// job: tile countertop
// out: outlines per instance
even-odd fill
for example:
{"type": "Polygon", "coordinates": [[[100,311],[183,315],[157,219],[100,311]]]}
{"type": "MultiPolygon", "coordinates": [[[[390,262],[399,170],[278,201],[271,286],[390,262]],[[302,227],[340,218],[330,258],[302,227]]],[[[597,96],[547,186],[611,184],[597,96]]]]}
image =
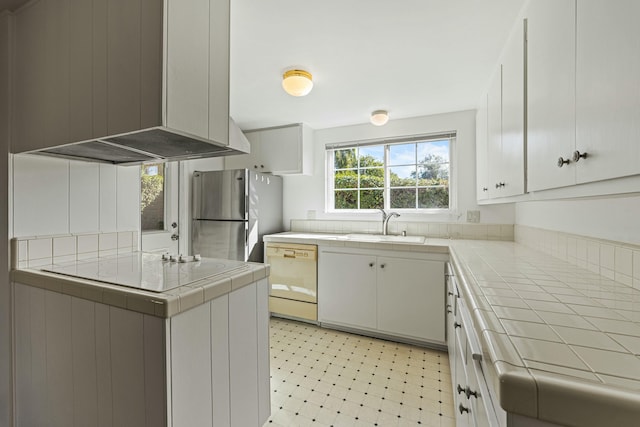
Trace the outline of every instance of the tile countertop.
{"type": "Polygon", "coordinates": [[[11,281],[113,306],[129,310],[164,318],[168,318],[252,283],[269,275],[269,266],[261,263],[246,263],[247,269],[225,273],[162,292],[153,292],[101,282],[45,272],[35,268],[15,269],[11,271],[11,281]]]}
{"type": "Polygon", "coordinates": [[[265,241],[271,241],[414,251],[449,252],[460,289],[471,312],[489,370],[493,371],[494,384],[490,384],[505,411],[564,425],[583,426],[617,425],[637,425],[640,414],[640,291],[513,242],[469,240],[426,239],[424,244],[362,243],[340,240],[333,234],[290,233],[265,236],[265,241]]]}

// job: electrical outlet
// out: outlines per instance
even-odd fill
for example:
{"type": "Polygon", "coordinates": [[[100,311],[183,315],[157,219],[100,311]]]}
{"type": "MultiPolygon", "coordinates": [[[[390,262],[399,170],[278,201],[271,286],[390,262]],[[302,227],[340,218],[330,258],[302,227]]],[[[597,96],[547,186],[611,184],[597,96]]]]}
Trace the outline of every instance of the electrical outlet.
{"type": "Polygon", "coordinates": [[[468,210],[467,213],[467,222],[472,223],[479,223],[480,221],[480,211],[478,210],[468,210]]]}

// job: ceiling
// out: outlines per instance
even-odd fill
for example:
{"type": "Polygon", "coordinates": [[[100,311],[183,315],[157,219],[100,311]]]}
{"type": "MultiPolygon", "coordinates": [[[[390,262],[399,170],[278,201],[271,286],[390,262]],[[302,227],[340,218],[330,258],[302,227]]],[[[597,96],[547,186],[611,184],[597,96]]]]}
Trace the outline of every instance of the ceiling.
{"type": "MultiPolygon", "coordinates": [[[[387,109],[391,120],[474,108],[486,86],[507,36],[525,0],[325,0],[321,1],[281,0],[231,0],[231,114],[242,130],[302,122],[319,129],[367,122],[372,110],[387,109]],[[313,74],[314,88],[306,97],[291,97],[281,89],[281,73],[293,67],[305,69],[313,74]]],[[[0,0],[0,10],[13,8],[25,0],[0,0]]]]}

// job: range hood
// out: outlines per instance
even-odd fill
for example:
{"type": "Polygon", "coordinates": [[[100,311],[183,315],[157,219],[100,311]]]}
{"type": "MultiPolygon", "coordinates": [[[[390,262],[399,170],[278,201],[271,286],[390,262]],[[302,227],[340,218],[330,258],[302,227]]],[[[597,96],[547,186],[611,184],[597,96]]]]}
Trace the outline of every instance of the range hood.
{"type": "Polygon", "coordinates": [[[242,154],[249,153],[251,145],[231,118],[229,126],[230,132],[229,145],[224,145],[180,131],[163,126],[159,126],[127,133],[40,150],[32,153],[75,160],[108,163],[116,165],[137,165],[142,163],[171,161],[242,154]]]}
{"type": "Polygon", "coordinates": [[[250,151],[250,143],[229,116],[230,0],[121,0],[122,7],[100,8],[94,13],[76,1],[56,12],[43,0],[16,12],[13,43],[20,54],[12,64],[16,77],[11,145],[11,153],[29,153],[79,160],[124,165],[246,154],[250,151]],[[42,46],[54,46],[65,55],[50,55],[42,46]],[[49,30],[36,32],[30,31],[43,25],[49,30]],[[77,44],[75,40],[85,37],[90,42],[77,44]],[[99,42],[90,43],[92,37],[99,42]]]}

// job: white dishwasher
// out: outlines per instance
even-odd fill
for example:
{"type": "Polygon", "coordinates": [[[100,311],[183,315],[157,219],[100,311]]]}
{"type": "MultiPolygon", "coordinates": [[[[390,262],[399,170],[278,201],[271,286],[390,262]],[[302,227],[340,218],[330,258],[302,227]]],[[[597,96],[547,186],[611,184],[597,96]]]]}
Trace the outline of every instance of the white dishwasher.
{"type": "Polygon", "coordinates": [[[278,243],[268,242],[266,246],[265,262],[270,264],[270,271],[269,282],[270,286],[269,309],[274,316],[317,322],[317,245],[278,243]]]}

